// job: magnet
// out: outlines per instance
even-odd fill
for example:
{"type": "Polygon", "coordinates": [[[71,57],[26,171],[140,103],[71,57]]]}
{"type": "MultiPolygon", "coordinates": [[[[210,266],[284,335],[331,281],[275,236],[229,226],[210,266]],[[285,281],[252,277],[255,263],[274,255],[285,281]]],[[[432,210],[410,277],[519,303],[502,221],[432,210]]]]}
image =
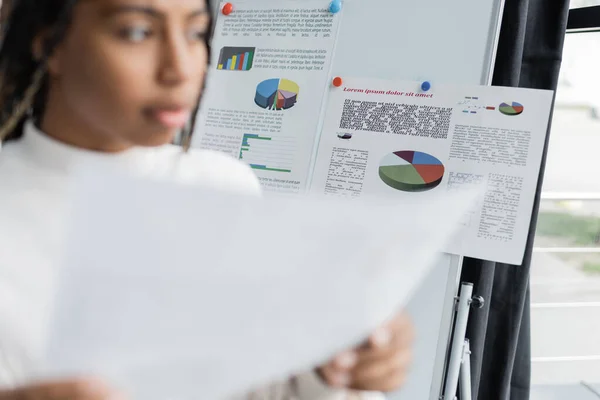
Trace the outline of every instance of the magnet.
{"type": "Polygon", "coordinates": [[[336,14],[341,11],[342,5],[342,4],[341,0],[332,0],[329,6],[329,10],[332,14],[336,14]]]}
{"type": "Polygon", "coordinates": [[[222,11],[223,15],[230,15],[233,11],[233,4],[231,3],[225,3],[222,8],[222,11]]]}

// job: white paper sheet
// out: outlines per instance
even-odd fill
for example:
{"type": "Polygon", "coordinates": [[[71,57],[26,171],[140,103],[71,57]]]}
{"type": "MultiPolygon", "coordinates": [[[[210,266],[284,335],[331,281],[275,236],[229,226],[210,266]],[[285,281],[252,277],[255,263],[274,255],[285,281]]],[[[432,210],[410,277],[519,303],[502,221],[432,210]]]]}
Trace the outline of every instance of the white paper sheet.
{"type": "Polygon", "coordinates": [[[527,240],[545,140],[549,123],[553,92],[516,88],[434,84],[429,92],[423,92],[417,82],[391,81],[345,77],[343,87],[331,89],[310,192],[344,197],[377,196],[397,201],[439,199],[487,180],[487,190],[483,199],[464,215],[460,236],[445,248],[448,253],[519,265],[522,261],[527,240]]]}
{"type": "Polygon", "coordinates": [[[229,15],[218,14],[212,46],[214,50],[207,88],[199,118],[198,131],[194,136],[193,146],[225,152],[248,163],[256,172],[265,190],[280,193],[292,193],[305,192],[327,85],[336,38],[343,11],[335,15],[328,12],[329,0],[266,0],[258,2],[241,0],[234,3],[234,11],[229,15]]]}
{"type": "Polygon", "coordinates": [[[422,201],[413,199],[393,203],[370,200],[352,201],[311,197],[278,197],[259,198],[214,192],[207,189],[97,174],[83,175],[75,192],[66,261],[62,272],[46,355],[47,375],[58,376],[88,373],[101,376],[120,387],[137,399],[220,399],[319,365],[338,352],[359,344],[378,326],[402,308],[428,272],[457,223],[475,197],[475,191],[422,201]]]}

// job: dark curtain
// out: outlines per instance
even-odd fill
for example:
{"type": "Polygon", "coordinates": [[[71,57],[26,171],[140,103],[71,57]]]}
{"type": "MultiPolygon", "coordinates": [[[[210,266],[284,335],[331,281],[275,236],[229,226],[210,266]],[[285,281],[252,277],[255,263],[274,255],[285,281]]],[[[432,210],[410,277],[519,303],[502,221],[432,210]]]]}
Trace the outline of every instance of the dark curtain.
{"type": "MultiPolygon", "coordinates": [[[[471,341],[472,355],[472,388],[474,400],[529,400],[531,367],[529,275],[533,243],[548,143],[547,137],[527,247],[523,265],[519,266],[508,265],[466,258],[462,274],[462,281],[474,283],[475,295],[483,296],[487,304],[482,310],[471,310],[467,336],[471,341]]],[[[555,90],[557,86],[568,13],[569,0],[506,0],[493,81],[493,85],[555,90]]]]}

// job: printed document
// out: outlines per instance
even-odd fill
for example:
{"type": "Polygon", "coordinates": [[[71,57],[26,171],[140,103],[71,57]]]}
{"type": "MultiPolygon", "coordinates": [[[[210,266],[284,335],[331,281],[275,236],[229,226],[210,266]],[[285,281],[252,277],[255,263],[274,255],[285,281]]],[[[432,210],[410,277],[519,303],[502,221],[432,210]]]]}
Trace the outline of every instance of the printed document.
{"type": "Polygon", "coordinates": [[[465,213],[461,221],[461,232],[444,250],[449,253],[518,265],[522,262],[529,230],[554,92],[549,91],[496,87],[434,84],[429,91],[423,91],[418,82],[386,81],[373,79],[345,78],[343,87],[331,89],[310,192],[336,197],[359,198],[366,195],[390,199],[401,204],[409,199],[416,200],[442,199],[450,194],[486,182],[485,196],[465,213]]]}
{"type": "Polygon", "coordinates": [[[75,187],[67,252],[58,290],[46,353],[49,376],[95,375],[107,379],[137,399],[224,399],[293,374],[311,370],[339,352],[360,344],[379,326],[402,310],[435,263],[462,216],[477,197],[476,191],[453,194],[443,198],[409,199],[402,203],[365,198],[353,201],[315,196],[268,196],[263,198],[218,192],[205,188],[96,174],[84,175],[75,187]]]}

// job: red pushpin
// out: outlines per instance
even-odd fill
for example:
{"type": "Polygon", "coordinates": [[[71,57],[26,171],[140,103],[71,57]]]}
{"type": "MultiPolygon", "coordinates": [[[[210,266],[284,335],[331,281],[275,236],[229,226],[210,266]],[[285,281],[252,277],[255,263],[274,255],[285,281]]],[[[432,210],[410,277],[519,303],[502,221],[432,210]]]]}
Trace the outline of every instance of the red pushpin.
{"type": "Polygon", "coordinates": [[[223,5],[222,10],[222,14],[227,16],[231,14],[233,11],[233,4],[231,3],[227,3],[223,5]]]}
{"type": "Polygon", "coordinates": [[[335,77],[333,80],[333,86],[338,87],[342,86],[343,82],[342,78],[340,77],[335,77]]]}

